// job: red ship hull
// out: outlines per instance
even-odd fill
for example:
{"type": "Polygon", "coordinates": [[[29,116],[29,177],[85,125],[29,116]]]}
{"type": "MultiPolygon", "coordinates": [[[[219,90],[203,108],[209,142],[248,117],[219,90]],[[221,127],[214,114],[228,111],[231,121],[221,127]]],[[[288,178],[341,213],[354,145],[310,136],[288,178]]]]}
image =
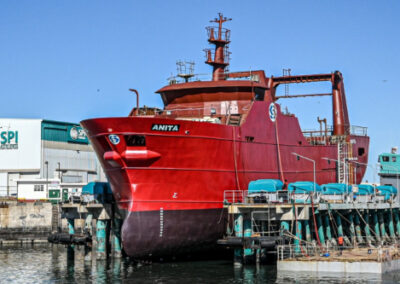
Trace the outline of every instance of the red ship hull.
{"type": "MultiPolygon", "coordinates": [[[[303,159],[296,159],[294,152],[315,160],[316,172],[316,182],[320,184],[337,181],[336,164],[322,158],[337,159],[337,145],[312,145],[304,137],[296,117],[282,114],[278,107],[276,122],[270,119],[268,110],[269,102],[263,101],[253,101],[245,122],[238,126],[150,117],[103,118],[86,120],[81,123],[87,131],[90,140],[106,173],[119,206],[126,214],[122,230],[122,239],[125,252],[130,256],[141,257],[179,253],[215,243],[225,230],[225,215],[223,209],[224,190],[246,190],[250,181],[258,179],[280,179],[286,183],[302,180],[313,181],[313,164],[303,159]],[[124,137],[129,135],[143,135],[146,140],[146,146],[128,146],[124,137]],[[154,130],[154,125],[170,125],[178,127],[177,131],[154,130]],[[117,136],[117,144],[113,140],[111,135],[117,136]]],[[[350,136],[354,154],[360,147],[364,149],[357,158],[360,163],[368,162],[368,152],[369,138],[365,136],[350,136]]],[[[355,174],[355,182],[360,182],[365,172],[365,167],[360,167],[355,174]]]]}

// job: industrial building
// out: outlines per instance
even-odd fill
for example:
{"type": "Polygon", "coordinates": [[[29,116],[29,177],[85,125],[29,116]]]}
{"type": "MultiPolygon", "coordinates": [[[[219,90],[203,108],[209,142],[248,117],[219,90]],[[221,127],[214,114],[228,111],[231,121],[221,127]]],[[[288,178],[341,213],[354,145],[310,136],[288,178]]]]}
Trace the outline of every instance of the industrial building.
{"type": "Polygon", "coordinates": [[[94,152],[82,127],[76,123],[63,122],[40,119],[16,119],[0,118],[0,196],[14,196],[21,200],[51,199],[55,193],[66,199],[75,194],[79,194],[83,186],[92,181],[106,181],[105,176],[94,152]]]}

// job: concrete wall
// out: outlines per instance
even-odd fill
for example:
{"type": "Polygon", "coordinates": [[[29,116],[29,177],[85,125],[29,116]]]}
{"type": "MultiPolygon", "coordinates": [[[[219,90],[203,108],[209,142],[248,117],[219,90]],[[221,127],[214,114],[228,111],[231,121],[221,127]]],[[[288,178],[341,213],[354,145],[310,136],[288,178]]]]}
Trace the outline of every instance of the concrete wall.
{"type": "Polygon", "coordinates": [[[351,262],[325,261],[277,261],[277,269],[279,273],[279,271],[308,272],[313,272],[320,273],[318,272],[343,273],[345,274],[350,273],[369,273],[380,274],[392,271],[400,271],[400,260],[396,259],[382,262],[372,261],[361,261],[359,262],[355,261],[351,262]]]}
{"type": "Polygon", "coordinates": [[[0,203],[0,240],[13,240],[29,238],[32,239],[47,239],[48,234],[51,232],[52,218],[52,204],[48,203],[34,204],[36,203],[26,203],[8,202],[6,203],[0,203]]]}
{"type": "MultiPolygon", "coordinates": [[[[47,238],[52,232],[53,204],[46,202],[40,203],[26,202],[28,203],[16,202],[0,202],[0,243],[4,240],[47,240],[47,238]]],[[[68,232],[68,224],[66,219],[59,219],[61,218],[60,214],[56,214],[55,217],[55,225],[59,224],[60,229],[64,232],[68,232]]],[[[75,232],[80,233],[83,231],[85,223],[85,219],[75,219],[75,232]]]]}

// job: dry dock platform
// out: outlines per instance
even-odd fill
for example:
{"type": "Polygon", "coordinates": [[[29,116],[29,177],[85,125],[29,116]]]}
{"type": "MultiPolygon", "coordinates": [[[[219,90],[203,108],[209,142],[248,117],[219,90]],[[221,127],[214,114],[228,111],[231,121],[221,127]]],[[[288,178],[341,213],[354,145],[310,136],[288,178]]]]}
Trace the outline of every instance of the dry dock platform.
{"type": "Polygon", "coordinates": [[[278,246],[278,255],[277,268],[278,272],[286,271],[299,272],[311,272],[316,273],[325,272],[345,274],[350,273],[370,273],[381,274],[392,271],[400,270],[400,251],[398,245],[394,245],[389,247],[371,248],[354,248],[342,249],[310,248],[303,247],[300,252],[297,252],[295,247],[288,246],[278,246]]]}

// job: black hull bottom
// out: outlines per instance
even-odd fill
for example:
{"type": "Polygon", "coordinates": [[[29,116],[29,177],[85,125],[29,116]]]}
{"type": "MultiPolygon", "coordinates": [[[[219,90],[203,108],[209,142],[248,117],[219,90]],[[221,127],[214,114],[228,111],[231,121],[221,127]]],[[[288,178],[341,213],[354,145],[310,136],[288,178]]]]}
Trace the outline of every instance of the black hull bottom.
{"type": "Polygon", "coordinates": [[[157,211],[133,212],[128,211],[122,227],[122,240],[125,253],[129,256],[136,258],[173,257],[173,256],[197,254],[217,248],[217,240],[223,236],[226,228],[226,210],[222,209],[195,210],[157,211]]]}

